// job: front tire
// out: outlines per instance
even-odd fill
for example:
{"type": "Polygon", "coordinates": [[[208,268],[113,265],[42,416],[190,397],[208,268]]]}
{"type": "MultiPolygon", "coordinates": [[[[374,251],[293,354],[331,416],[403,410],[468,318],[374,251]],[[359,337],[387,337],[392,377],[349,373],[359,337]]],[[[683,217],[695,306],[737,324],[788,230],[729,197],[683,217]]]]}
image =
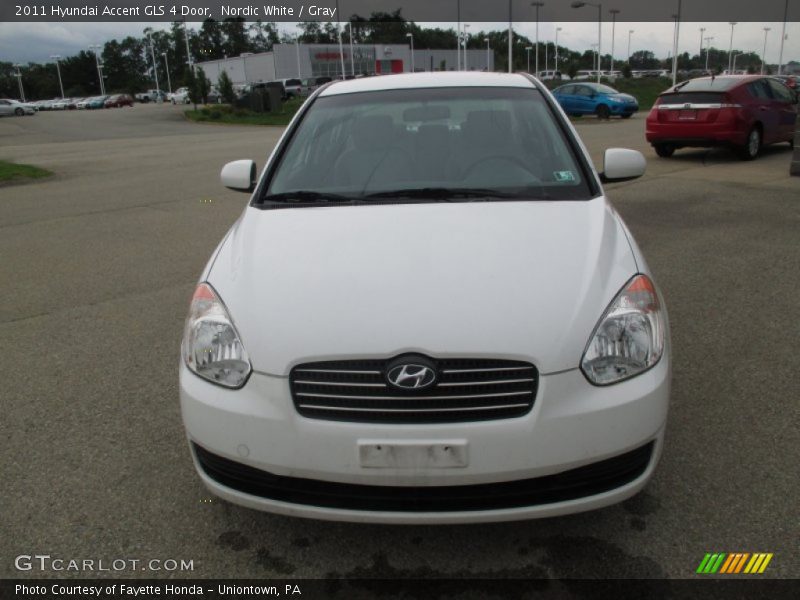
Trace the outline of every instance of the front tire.
{"type": "Polygon", "coordinates": [[[621,115],[621,118],[624,119],[630,119],[632,117],[632,113],[628,113],[630,114],[625,114],[621,115]]]}
{"type": "Polygon", "coordinates": [[[747,161],[754,160],[758,155],[761,149],[762,141],[762,137],[760,128],[756,126],[751,129],[749,133],[744,147],[742,147],[739,151],[740,158],[747,161]]]}
{"type": "Polygon", "coordinates": [[[606,120],[610,118],[611,112],[608,106],[604,105],[601,105],[596,108],[596,113],[599,119],[606,120]]]}
{"type": "Polygon", "coordinates": [[[675,151],[675,147],[671,144],[654,144],[654,149],[656,153],[660,157],[664,158],[668,158],[673,155],[675,151]]]}
{"type": "Polygon", "coordinates": [[[20,116],[24,116],[24,110],[21,108],[17,108],[15,111],[15,115],[20,116]]]}

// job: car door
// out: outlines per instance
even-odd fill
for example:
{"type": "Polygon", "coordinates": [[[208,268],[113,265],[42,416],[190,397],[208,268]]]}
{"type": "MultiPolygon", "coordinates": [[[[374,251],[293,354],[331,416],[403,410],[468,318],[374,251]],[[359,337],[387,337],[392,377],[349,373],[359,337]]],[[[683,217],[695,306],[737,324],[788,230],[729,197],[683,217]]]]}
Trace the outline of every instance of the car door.
{"type": "Polygon", "coordinates": [[[0,99],[0,116],[5,115],[9,115],[13,114],[13,108],[8,100],[4,100],[0,99]]]}
{"type": "Polygon", "coordinates": [[[557,98],[562,108],[567,114],[571,114],[573,112],[574,96],[573,92],[574,92],[575,85],[566,85],[558,89],[558,94],[557,98]]]}
{"type": "Polygon", "coordinates": [[[795,129],[797,117],[797,106],[796,97],[786,85],[779,81],[772,79],[766,80],[772,92],[774,109],[777,113],[778,117],[778,128],[777,141],[787,141],[793,139],[795,133],[795,129]]]}
{"type": "Polygon", "coordinates": [[[590,86],[584,85],[577,85],[575,92],[574,112],[577,114],[593,114],[595,109],[594,91],[590,86]]]}
{"type": "Polygon", "coordinates": [[[747,84],[747,90],[750,97],[748,103],[750,107],[753,119],[761,123],[763,130],[763,143],[768,144],[772,143],[779,138],[779,116],[773,101],[772,92],[770,87],[765,79],[760,79],[747,84]]]}

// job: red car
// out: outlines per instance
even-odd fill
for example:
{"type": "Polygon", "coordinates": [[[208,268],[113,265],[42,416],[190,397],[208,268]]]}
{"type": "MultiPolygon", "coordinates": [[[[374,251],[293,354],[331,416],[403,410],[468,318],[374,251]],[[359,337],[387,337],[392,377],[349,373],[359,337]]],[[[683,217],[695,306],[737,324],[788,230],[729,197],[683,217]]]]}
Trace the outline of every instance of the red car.
{"type": "Polygon", "coordinates": [[[646,121],[646,137],[660,157],[670,157],[677,148],[688,147],[728,146],[735,149],[745,161],[754,159],[764,145],[782,142],[793,143],[797,113],[798,95],[776,78],[761,76],[719,76],[693,79],[674,86],[659,96],[646,121]]]}
{"type": "Polygon", "coordinates": [[[105,108],[116,107],[128,106],[132,107],[134,104],[134,100],[130,95],[126,94],[117,94],[119,95],[114,95],[107,99],[104,104],[105,108]]]}

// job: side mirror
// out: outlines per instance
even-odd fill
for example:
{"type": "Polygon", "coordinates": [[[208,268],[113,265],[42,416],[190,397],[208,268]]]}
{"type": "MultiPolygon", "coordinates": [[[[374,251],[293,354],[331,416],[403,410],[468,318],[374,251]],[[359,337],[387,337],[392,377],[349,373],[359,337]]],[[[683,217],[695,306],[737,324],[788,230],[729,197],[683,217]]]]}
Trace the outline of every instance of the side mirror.
{"type": "Polygon", "coordinates": [[[634,150],[619,148],[610,148],[605,151],[604,158],[604,170],[600,175],[601,181],[606,182],[623,181],[634,179],[643,176],[646,170],[646,160],[640,152],[634,150]]]}
{"type": "Polygon", "coordinates": [[[223,186],[233,190],[250,193],[255,189],[256,184],[257,170],[255,162],[248,159],[229,162],[221,169],[220,179],[223,186]]]}

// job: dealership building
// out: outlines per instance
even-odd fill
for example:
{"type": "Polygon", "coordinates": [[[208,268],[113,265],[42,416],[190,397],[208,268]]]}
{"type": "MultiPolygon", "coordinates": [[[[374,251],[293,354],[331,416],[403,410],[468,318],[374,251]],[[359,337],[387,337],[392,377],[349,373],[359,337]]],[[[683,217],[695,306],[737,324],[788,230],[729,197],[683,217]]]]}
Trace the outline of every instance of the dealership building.
{"type": "MultiPolygon", "coordinates": [[[[287,78],[328,77],[337,78],[341,77],[343,57],[345,75],[358,74],[374,75],[409,72],[457,70],[457,49],[437,50],[414,49],[413,58],[409,45],[402,44],[388,45],[372,44],[342,45],[342,55],[338,44],[275,44],[270,52],[246,54],[235,57],[197,63],[212,82],[216,82],[221,72],[225,70],[234,84],[258,83],[287,78]]],[[[475,71],[494,70],[494,53],[490,50],[466,50],[466,69],[475,71]]]]}

